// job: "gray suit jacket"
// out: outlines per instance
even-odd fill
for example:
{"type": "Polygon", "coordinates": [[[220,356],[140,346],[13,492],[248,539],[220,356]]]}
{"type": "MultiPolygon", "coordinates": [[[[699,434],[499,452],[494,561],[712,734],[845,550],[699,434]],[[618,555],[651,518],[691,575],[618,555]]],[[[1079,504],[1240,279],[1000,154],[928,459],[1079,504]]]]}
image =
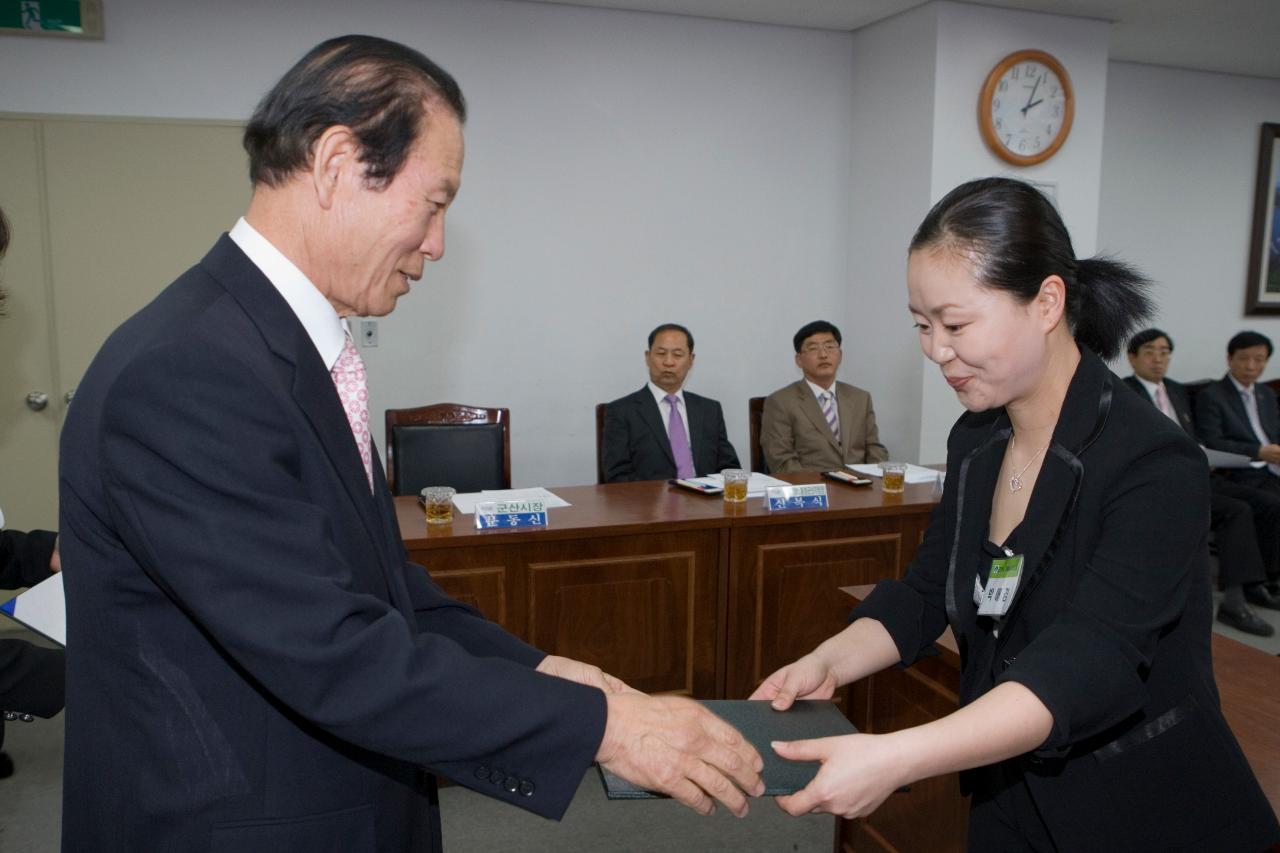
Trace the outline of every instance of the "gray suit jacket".
{"type": "Polygon", "coordinates": [[[880,442],[871,397],[867,391],[842,382],[836,382],[837,409],[840,425],[842,442],[838,444],[812,391],[805,380],[801,379],[771,394],[764,402],[761,443],[766,462],[771,473],[842,468],[847,463],[879,462],[890,458],[886,447],[880,442]]]}

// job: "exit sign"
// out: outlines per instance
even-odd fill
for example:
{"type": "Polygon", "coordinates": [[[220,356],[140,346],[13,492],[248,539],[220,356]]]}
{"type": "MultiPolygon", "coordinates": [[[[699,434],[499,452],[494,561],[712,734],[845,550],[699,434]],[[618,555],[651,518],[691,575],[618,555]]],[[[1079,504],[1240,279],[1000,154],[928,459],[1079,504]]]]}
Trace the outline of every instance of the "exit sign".
{"type": "Polygon", "coordinates": [[[54,36],[99,39],[103,37],[102,9],[101,0],[0,0],[0,35],[21,35],[54,36]]]}

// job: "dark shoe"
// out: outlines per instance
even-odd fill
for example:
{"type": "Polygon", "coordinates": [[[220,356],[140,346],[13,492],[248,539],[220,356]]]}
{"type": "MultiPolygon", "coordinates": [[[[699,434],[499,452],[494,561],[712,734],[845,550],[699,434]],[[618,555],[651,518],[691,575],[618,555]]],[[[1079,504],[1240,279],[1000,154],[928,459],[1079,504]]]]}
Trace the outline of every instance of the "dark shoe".
{"type": "Polygon", "coordinates": [[[0,752],[0,779],[7,778],[13,775],[15,767],[12,760],[8,754],[4,752],[0,752]]]}
{"type": "Polygon", "coordinates": [[[1252,612],[1247,606],[1236,609],[1230,609],[1220,606],[1217,615],[1217,620],[1242,632],[1262,637],[1272,637],[1275,629],[1268,623],[1252,612]]]}
{"type": "Polygon", "coordinates": [[[1280,596],[1271,593],[1262,582],[1244,587],[1244,597],[1249,604],[1273,610],[1280,610],[1280,596]]]}
{"type": "Polygon", "coordinates": [[[1275,596],[1280,596],[1280,581],[1270,581],[1265,584],[1268,591],[1275,596]]]}

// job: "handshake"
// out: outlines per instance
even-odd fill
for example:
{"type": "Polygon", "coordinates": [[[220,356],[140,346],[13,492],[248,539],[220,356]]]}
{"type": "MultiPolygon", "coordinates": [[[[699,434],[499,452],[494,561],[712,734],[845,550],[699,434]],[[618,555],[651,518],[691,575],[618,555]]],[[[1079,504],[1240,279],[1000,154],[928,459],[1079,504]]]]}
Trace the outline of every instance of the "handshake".
{"type": "Polygon", "coordinates": [[[717,800],[740,818],[748,813],[747,796],[760,796],[766,788],[760,776],[764,761],[738,731],[696,702],[682,697],[645,695],[596,667],[574,660],[549,654],[537,668],[540,672],[600,688],[606,693],[607,719],[604,735],[596,756],[598,762],[612,773],[645,788],[665,794],[706,816],[713,812],[717,800]]]}
{"type": "MultiPolygon", "coordinates": [[[[761,797],[767,788],[761,777],[763,758],[738,730],[697,701],[675,696],[651,696],[640,692],[595,667],[562,657],[548,656],[538,667],[539,671],[599,688],[606,693],[607,717],[605,731],[596,755],[597,762],[610,773],[644,789],[662,793],[706,816],[714,812],[716,800],[740,818],[748,813],[747,797],[761,797]]],[[[752,698],[782,699],[764,686],[752,698]]],[[[791,744],[778,744],[788,757],[799,759],[801,755],[792,755],[791,744]]],[[[780,711],[792,702],[785,700],[772,703],[780,711]]]]}

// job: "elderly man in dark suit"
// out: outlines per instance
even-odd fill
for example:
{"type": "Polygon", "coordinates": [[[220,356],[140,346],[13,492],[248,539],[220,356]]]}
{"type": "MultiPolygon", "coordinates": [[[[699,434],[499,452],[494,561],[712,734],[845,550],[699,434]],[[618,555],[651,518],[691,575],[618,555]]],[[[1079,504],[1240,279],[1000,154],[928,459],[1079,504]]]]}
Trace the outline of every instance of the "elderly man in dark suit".
{"type": "Polygon", "coordinates": [[[434,774],[544,816],[561,816],[593,760],[706,812],[716,796],[737,814],[745,811],[744,791],[760,794],[759,756],[732,730],[691,700],[647,697],[579,662],[543,654],[445,595],[422,568],[408,563],[379,458],[369,439],[366,375],[344,318],[387,314],[444,249],[444,218],[461,180],[465,103],[454,79],[419,52],[387,40],[347,35],[315,47],[265,96],[245,130],[254,193],[247,214],[206,256],[111,336],[80,383],[61,443],[61,527],[69,637],[63,849],[105,851],[435,851],[441,848],[434,774]]]}
{"type": "MultiPolygon", "coordinates": [[[[1249,634],[1266,637],[1274,635],[1274,628],[1250,609],[1249,602],[1273,609],[1280,609],[1280,600],[1265,587],[1267,572],[1259,542],[1264,540],[1271,549],[1280,535],[1280,499],[1227,479],[1218,472],[1210,478],[1211,500],[1210,523],[1218,553],[1218,582],[1224,593],[1217,615],[1217,620],[1249,634]]],[[[1130,339],[1127,349],[1128,360],[1134,373],[1123,381],[1183,428],[1192,439],[1199,441],[1192,418],[1190,400],[1184,386],[1166,377],[1174,345],[1172,338],[1160,329],[1150,328],[1139,332],[1130,339]]]]}
{"type": "Polygon", "coordinates": [[[840,469],[847,463],[881,462],[890,458],[887,449],[880,441],[870,394],[861,388],[835,380],[842,361],[842,338],[839,328],[821,319],[805,325],[793,337],[796,364],[803,373],[803,378],[767,396],[763,408],[761,446],[769,472],[840,469]]]}
{"type": "Polygon", "coordinates": [[[693,335],[683,326],[669,322],[656,328],[649,335],[645,359],[651,380],[639,390],[609,403],[606,408],[603,436],[605,482],[614,482],[695,477],[739,467],[738,457],[728,438],[721,407],[717,401],[684,390],[684,384],[695,360],[693,335]]]}

